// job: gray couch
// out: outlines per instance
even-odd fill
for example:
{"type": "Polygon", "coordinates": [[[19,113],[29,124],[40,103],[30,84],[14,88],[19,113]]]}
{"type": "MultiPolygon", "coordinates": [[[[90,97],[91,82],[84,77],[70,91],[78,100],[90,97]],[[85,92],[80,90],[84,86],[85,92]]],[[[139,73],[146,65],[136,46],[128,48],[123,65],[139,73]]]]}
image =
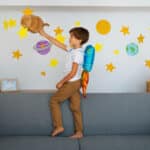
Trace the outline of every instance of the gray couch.
{"type": "Polygon", "coordinates": [[[87,99],[83,99],[81,102],[81,106],[83,114],[84,136],[81,140],[77,140],[68,138],[69,135],[73,134],[73,121],[71,113],[68,106],[69,102],[67,100],[62,104],[63,120],[65,132],[57,137],[51,137],[50,133],[52,129],[52,124],[49,111],[48,104],[51,94],[47,93],[38,94],[36,93],[14,93],[8,94],[0,94],[0,150],[150,150],[150,94],[88,94],[87,99]]]}

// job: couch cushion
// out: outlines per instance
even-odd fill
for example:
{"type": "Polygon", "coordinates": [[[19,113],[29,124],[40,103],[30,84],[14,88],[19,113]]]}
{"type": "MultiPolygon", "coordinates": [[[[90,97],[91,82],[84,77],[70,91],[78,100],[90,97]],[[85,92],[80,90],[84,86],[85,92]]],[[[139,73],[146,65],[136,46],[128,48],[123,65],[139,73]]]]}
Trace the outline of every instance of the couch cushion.
{"type": "Polygon", "coordinates": [[[54,138],[46,136],[4,136],[0,136],[0,150],[79,150],[79,148],[78,141],[73,139],[69,139],[68,137],[58,137],[54,138]]]}
{"type": "MultiPolygon", "coordinates": [[[[37,94],[27,93],[9,93],[5,94],[0,94],[0,135],[49,135],[52,130],[52,124],[51,117],[48,105],[51,95],[52,94],[43,94],[35,93],[37,94]]],[[[70,111],[68,106],[68,102],[66,102],[62,104],[63,118],[64,128],[65,126],[65,132],[59,136],[67,136],[73,133],[73,124],[72,115],[70,111]]]]}
{"type": "Polygon", "coordinates": [[[133,94],[128,93],[124,94],[120,93],[121,94],[90,94],[83,102],[82,108],[84,121],[84,131],[85,135],[96,135],[103,134],[107,135],[114,134],[150,134],[150,95],[148,94],[143,94],[131,93],[133,94]]]}
{"type": "Polygon", "coordinates": [[[150,136],[146,136],[142,135],[138,136],[138,135],[118,136],[112,135],[114,136],[93,136],[85,137],[79,141],[80,147],[81,150],[150,150],[150,136]]]}

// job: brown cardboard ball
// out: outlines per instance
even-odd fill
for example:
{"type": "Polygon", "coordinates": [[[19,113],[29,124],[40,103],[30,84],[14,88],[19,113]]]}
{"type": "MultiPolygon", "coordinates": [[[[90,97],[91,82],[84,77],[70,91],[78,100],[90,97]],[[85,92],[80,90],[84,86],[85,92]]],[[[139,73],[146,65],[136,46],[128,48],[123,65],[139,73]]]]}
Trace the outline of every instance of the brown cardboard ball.
{"type": "Polygon", "coordinates": [[[49,24],[48,23],[44,23],[44,22],[39,16],[31,15],[24,15],[21,19],[21,25],[26,28],[29,29],[27,30],[33,33],[37,33],[45,27],[43,26],[49,26],[49,24]]]}

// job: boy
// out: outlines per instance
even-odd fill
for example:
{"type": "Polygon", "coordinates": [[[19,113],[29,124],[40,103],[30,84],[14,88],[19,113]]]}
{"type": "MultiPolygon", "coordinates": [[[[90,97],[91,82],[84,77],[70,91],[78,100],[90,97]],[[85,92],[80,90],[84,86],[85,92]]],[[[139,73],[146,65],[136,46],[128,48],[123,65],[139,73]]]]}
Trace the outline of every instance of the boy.
{"type": "Polygon", "coordinates": [[[39,33],[43,36],[58,47],[66,51],[68,56],[64,71],[65,72],[65,76],[61,81],[57,83],[56,88],[58,89],[56,93],[52,96],[49,104],[53,123],[54,129],[52,132],[52,136],[55,136],[63,132],[64,130],[62,122],[60,107],[60,103],[64,101],[65,100],[69,99],[70,103],[70,108],[72,112],[74,120],[75,129],[75,133],[70,137],[73,138],[81,138],[83,137],[82,116],[80,108],[80,92],[81,82],[82,66],[84,58],[84,50],[81,46],[87,42],[89,38],[89,34],[88,30],[82,27],[74,27],[76,28],[72,28],[69,32],[70,34],[69,43],[70,45],[68,46],[62,43],[61,43],[54,38],[45,33],[43,30],[39,33]]]}

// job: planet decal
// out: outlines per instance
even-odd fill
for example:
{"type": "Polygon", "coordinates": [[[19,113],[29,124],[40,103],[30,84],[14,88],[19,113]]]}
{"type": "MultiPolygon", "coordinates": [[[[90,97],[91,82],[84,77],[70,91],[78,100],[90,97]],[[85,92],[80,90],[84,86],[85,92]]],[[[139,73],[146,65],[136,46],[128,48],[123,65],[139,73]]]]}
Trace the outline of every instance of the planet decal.
{"type": "Polygon", "coordinates": [[[33,48],[41,55],[45,55],[49,53],[51,49],[51,43],[50,45],[49,41],[43,40],[39,41],[36,43],[36,46],[35,44],[33,48]]]}
{"type": "Polygon", "coordinates": [[[99,20],[96,25],[96,29],[98,33],[104,35],[108,34],[111,30],[111,24],[108,20],[102,19],[104,20],[99,20]]]}
{"type": "Polygon", "coordinates": [[[126,51],[129,56],[134,56],[138,54],[139,50],[139,48],[137,44],[135,43],[129,43],[126,47],[126,51]]]}

